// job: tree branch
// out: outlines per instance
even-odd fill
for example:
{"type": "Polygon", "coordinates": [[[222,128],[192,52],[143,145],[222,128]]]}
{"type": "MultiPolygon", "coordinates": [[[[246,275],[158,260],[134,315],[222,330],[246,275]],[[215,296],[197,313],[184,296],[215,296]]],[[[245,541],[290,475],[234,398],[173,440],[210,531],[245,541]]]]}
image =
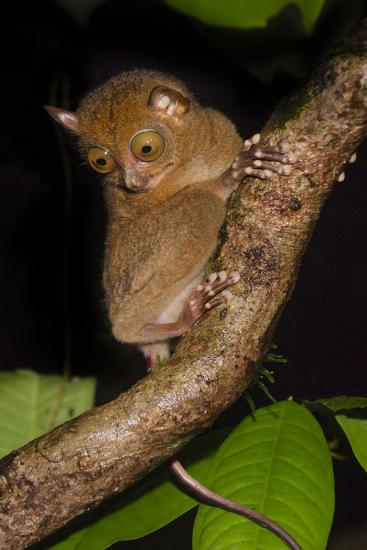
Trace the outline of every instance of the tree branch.
{"type": "Polygon", "coordinates": [[[176,453],[199,432],[203,430],[248,387],[258,362],[268,347],[275,324],[294,286],[300,261],[322,207],[338,174],[364,136],[367,125],[367,21],[364,21],[340,47],[319,67],[308,81],[278,106],[262,133],[264,143],[274,145],[283,137],[289,140],[300,161],[290,177],[272,177],[270,182],[249,181],[233,196],[216,261],[217,267],[241,272],[242,280],[234,289],[236,296],[232,304],[211,311],[192,328],[180,344],[169,363],[153,372],[115,400],[68,422],[4,458],[0,464],[0,548],[18,549],[36,542],[104,499],[121,491],[176,453]]]}

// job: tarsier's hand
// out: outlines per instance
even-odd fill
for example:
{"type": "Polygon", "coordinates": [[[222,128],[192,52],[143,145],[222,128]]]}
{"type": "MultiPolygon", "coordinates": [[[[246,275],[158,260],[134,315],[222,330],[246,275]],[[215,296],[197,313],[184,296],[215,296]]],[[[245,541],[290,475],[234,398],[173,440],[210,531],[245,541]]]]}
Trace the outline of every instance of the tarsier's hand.
{"type": "Polygon", "coordinates": [[[290,173],[292,169],[292,165],[297,161],[297,157],[294,153],[290,152],[290,145],[285,141],[281,141],[274,147],[263,147],[256,146],[260,139],[260,134],[255,134],[252,138],[245,140],[242,151],[236,157],[232,165],[232,176],[235,180],[239,181],[246,177],[251,176],[263,179],[270,177],[274,173],[282,175],[286,175],[290,173]]]}

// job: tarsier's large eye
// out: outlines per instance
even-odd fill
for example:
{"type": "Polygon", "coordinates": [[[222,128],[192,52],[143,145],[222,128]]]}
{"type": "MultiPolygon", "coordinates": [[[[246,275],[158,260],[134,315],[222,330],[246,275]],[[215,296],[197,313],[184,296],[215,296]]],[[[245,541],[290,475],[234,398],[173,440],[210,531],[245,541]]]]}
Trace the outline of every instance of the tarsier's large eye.
{"type": "Polygon", "coordinates": [[[162,155],[165,149],[166,145],[164,138],[157,132],[152,130],[146,130],[148,131],[143,131],[135,135],[131,141],[130,148],[135,157],[140,160],[148,162],[156,160],[162,155]]]}
{"type": "Polygon", "coordinates": [[[116,162],[113,158],[111,154],[105,149],[100,147],[91,147],[88,152],[88,160],[91,167],[95,170],[101,173],[109,173],[115,170],[118,166],[116,162]]]}

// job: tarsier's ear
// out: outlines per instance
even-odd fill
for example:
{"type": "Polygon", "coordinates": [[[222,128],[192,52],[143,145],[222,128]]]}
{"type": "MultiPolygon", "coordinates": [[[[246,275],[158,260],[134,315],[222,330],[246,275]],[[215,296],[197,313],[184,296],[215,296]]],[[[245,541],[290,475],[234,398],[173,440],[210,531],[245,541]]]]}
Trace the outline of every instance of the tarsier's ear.
{"type": "Polygon", "coordinates": [[[46,111],[61,125],[68,130],[72,131],[74,133],[79,134],[79,123],[78,114],[68,111],[64,109],[52,106],[45,106],[46,111]]]}
{"type": "Polygon", "coordinates": [[[168,115],[174,118],[179,119],[186,113],[189,111],[191,103],[189,99],[185,97],[175,89],[163,86],[158,86],[153,88],[150,94],[148,102],[148,107],[152,110],[168,115]]]}

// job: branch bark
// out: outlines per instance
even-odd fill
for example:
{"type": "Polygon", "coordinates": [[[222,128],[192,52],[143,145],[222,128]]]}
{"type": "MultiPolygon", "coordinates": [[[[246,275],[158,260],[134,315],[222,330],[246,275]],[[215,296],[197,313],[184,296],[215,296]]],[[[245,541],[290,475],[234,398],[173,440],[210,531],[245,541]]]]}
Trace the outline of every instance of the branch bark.
{"type": "Polygon", "coordinates": [[[247,388],[253,377],[256,365],[267,349],[278,317],[294,286],[300,262],[321,209],[338,174],[362,139],[367,130],[367,23],[366,19],[315,72],[305,84],[280,103],[262,132],[262,143],[274,145],[282,138],[287,138],[300,161],[290,177],[273,177],[269,184],[252,179],[236,192],[231,203],[216,259],[217,268],[240,271],[242,280],[234,289],[236,296],[231,305],[219,308],[209,313],[195,325],[181,342],[169,363],[153,372],[115,400],[78,417],[5,457],[0,463],[0,548],[19,549],[36,542],[108,497],[121,491],[176,453],[199,432],[203,430],[247,388]]]}

